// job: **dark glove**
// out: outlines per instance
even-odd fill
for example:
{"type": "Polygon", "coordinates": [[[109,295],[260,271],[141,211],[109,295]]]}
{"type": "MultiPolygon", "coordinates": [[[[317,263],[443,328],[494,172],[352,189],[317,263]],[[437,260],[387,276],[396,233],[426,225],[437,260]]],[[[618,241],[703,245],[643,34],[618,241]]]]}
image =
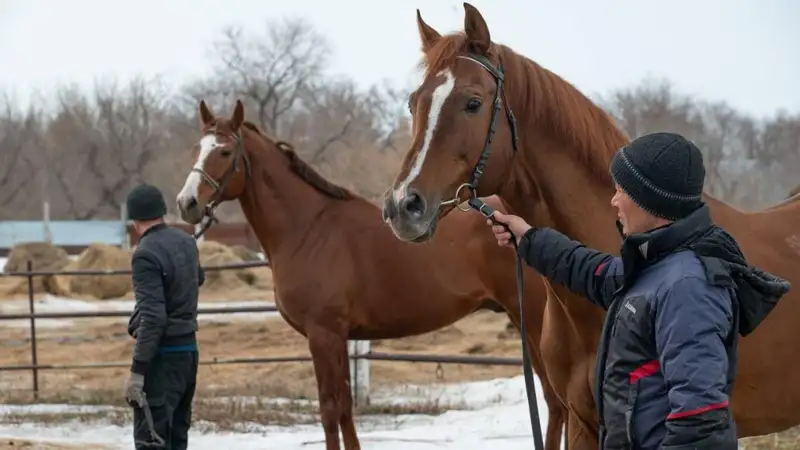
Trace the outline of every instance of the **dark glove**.
{"type": "Polygon", "coordinates": [[[125,399],[128,404],[133,407],[141,407],[145,404],[143,400],[144,396],[143,388],[144,386],[144,376],[142,375],[131,372],[125,384],[125,399]]]}

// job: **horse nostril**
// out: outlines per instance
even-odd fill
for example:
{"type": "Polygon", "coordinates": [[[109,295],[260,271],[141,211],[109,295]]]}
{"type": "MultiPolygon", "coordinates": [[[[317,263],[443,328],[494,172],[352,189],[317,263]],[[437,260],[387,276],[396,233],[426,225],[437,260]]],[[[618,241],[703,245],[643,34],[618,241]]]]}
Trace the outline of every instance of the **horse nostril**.
{"type": "Polygon", "coordinates": [[[188,201],[186,206],[188,210],[189,209],[193,209],[198,205],[197,200],[195,197],[191,197],[188,201]]]}
{"type": "Polygon", "coordinates": [[[401,208],[407,213],[411,216],[418,219],[424,215],[425,211],[425,203],[423,198],[415,192],[411,192],[402,200],[401,204],[401,208]]]}

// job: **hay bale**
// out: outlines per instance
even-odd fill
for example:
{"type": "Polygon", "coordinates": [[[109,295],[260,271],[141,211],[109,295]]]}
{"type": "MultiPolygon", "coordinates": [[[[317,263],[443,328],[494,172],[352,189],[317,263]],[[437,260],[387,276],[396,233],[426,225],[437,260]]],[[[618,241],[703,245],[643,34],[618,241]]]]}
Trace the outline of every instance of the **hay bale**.
{"type": "Polygon", "coordinates": [[[238,244],[230,247],[234,254],[235,254],[244,262],[248,262],[261,261],[261,259],[258,254],[258,253],[247,247],[243,245],[238,244]]]}
{"type": "MultiPolygon", "coordinates": [[[[250,274],[255,278],[247,282],[254,288],[260,290],[273,290],[274,287],[271,268],[267,267],[254,267],[249,269],[250,274]]],[[[230,248],[245,262],[265,261],[258,253],[243,245],[235,245],[230,248]]]]}
{"type": "MultiPolygon", "coordinates": [[[[200,291],[211,292],[216,292],[232,290],[249,287],[256,281],[256,277],[252,269],[248,268],[243,269],[229,270],[221,270],[205,271],[206,280],[200,291]]],[[[241,258],[236,254],[232,248],[218,242],[205,240],[198,245],[201,266],[216,266],[243,262],[241,258]]]]}
{"type": "MultiPolygon", "coordinates": [[[[91,275],[69,276],[57,276],[57,282],[62,288],[75,296],[88,297],[102,300],[120,298],[132,291],[132,283],[130,273],[120,275],[91,275]]],[[[131,270],[131,253],[121,248],[112,245],[101,243],[92,243],[80,254],[78,258],[67,266],[66,270],[82,271],[87,270],[131,270]]]]}
{"type": "MultiPolygon", "coordinates": [[[[3,269],[4,273],[15,272],[27,272],[27,261],[31,260],[33,271],[61,271],[69,264],[70,260],[66,251],[47,242],[24,242],[13,246],[3,269]]],[[[69,295],[59,288],[55,280],[56,276],[37,276],[33,278],[33,287],[34,293],[47,293],[55,295],[69,295]]],[[[28,293],[28,278],[18,278],[10,284],[7,293],[12,295],[28,293]]]]}

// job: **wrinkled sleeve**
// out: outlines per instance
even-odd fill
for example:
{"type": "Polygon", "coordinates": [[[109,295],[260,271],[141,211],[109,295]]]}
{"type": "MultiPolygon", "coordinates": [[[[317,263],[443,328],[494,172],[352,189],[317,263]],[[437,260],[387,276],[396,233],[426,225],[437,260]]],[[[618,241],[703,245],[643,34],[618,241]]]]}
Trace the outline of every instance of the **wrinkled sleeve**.
{"type": "Polygon", "coordinates": [[[157,258],[152,254],[146,251],[138,251],[132,259],[132,273],[134,292],[139,311],[139,322],[136,339],[131,370],[136,373],[145,375],[150,362],[156,354],[163,334],[167,325],[167,315],[161,266],[157,258]]]}
{"type": "Polygon", "coordinates": [[[728,292],[723,288],[711,285],[704,279],[691,277],[682,279],[675,283],[657,304],[655,315],[655,336],[660,365],[668,391],[670,410],[666,423],[667,433],[661,449],[682,448],[725,448],[717,446],[730,439],[728,397],[725,391],[728,373],[728,354],[725,344],[732,325],[732,303],[728,292]]]}
{"type": "Polygon", "coordinates": [[[563,285],[597,305],[607,310],[613,301],[614,294],[623,282],[623,271],[621,259],[610,254],[591,249],[580,243],[551,228],[532,228],[521,239],[518,248],[520,257],[530,266],[552,281],[563,285]]]}

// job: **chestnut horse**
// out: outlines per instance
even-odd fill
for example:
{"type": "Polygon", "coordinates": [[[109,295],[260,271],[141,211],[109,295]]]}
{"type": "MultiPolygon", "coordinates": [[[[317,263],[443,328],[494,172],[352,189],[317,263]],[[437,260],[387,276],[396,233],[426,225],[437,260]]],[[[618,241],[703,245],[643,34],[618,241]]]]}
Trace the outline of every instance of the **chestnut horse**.
{"type": "MultiPolygon", "coordinates": [[[[422,242],[433,238],[437,222],[444,218],[465,194],[499,195],[533,225],[548,225],[593,248],[618,255],[621,239],[615,225],[616,214],[610,203],[614,190],[608,167],[613,153],[629,141],[610,116],[565,80],[508,47],[492,42],[487,24],[477,9],[465,3],[464,31],[443,36],[423,21],[417,11],[417,22],[426,73],[420,87],[408,98],[413,120],[413,141],[384,205],[384,213],[397,237],[402,241],[422,242]],[[548,210],[546,222],[537,215],[540,209],[548,210]]],[[[740,437],[760,435],[781,431],[800,423],[800,359],[797,355],[800,338],[800,292],[791,290],[757,330],[742,339],[732,405],[740,437]]],[[[568,407],[567,444],[572,450],[597,448],[599,422],[593,400],[594,364],[605,311],[555,285],[556,300],[547,302],[541,348],[548,377],[561,401],[568,407]]],[[[759,212],[744,212],[706,194],[714,220],[736,238],[750,263],[800,286],[800,202],[791,202],[759,212]]]]}
{"type": "MultiPolygon", "coordinates": [[[[327,450],[339,449],[339,429],[347,450],[360,448],[354,424],[350,389],[347,339],[389,339],[416,335],[440,329],[480,309],[504,310],[518,329],[520,321],[515,278],[515,258],[507,250],[498,248],[491,236],[484,232],[484,219],[478,214],[462,215],[443,222],[439,237],[429,245],[417,246],[398,242],[382,221],[379,207],[326,180],[298,157],[289,144],[275,140],[244,119],[244,106],[238,100],[231,118],[215,117],[202,100],[199,107],[202,137],[196,147],[195,160],[177,201],[183,221],[194,224],[200,223],[210,202],[237,200],[271,264],[279,313],[292,327],[307,338],[317,380],[321,416],[327,450]]],[[[548,449],[559,449],[564,414],[545,376],[538,346],[546,294],[541,274],[525,269],[526,296],[525,323],[534,369],[539,373],[554,432],[548,432],[548,449]]],[[[509,210],[495,197],[487,201],[503,210],[509,210]]]]}

